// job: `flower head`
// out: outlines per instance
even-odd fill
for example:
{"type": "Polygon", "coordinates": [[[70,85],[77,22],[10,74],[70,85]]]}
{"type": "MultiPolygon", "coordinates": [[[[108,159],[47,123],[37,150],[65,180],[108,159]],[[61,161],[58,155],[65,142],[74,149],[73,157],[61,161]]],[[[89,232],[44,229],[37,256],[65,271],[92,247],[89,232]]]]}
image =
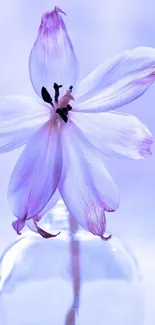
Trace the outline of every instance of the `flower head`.
{"type": "Polygon", "coordinates": [[[131,102],[143,94],[155,79],[155,49],[147,47],[137,48],[122,53],[101,65],[76,86],[78,66],[76,57],[64,23],[61,16],[62,11],[56,7],[52,12],[48,12],[43,15],[37,39],[31,51],[29,66],[32,84],[40,99],[17,97],[4,98],[1,102],[0,109],[1,118],[0,141],[0,151],[4,152],[12,150],[24,144],[27,144],[12,173],[8,190],[8,198],[13,212],[17,219],[12,225],[19,234],[26,223],[33,230],[48,238],[55,235],[48,234],[37,225],[42,216],[56,203],[60,194],[70,212],[84,228],[103,239],[108,239],[104,235],[106,228],[106,222],[105,213],[115,211],[119,205],[119,195],[116,185],[104,165],[104,155],[115,156],[121,156],[133,159],[141,159],[150,155],[153,138],[147,127],[135,117],[117,112],[112,111],[131,102]]]}

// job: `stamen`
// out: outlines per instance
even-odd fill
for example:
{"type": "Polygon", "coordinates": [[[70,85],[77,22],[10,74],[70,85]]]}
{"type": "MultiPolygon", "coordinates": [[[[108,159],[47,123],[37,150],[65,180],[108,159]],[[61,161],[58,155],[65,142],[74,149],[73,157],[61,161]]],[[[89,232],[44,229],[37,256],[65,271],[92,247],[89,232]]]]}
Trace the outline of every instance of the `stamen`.
{"type": "Polygon", "coordinates": [[[59,108],[56,110],[56,114],[57,112],[66,124],[68,120],[68,119],[67,115],[62,111],[63,110],[59,108]]]}
{"type": "Polygon", "coordinates": [[[72,106],[68,104],[67,107],[68,111],[72,110],[72,106]]]}
{"type": "Polygon", "coordinates": [[[41,92],[42,97],[44,101],[50,104],[51,104],[52,107],[53,105],[52,99],[50,95],[45,87],[42,87],[41,92]]]}
{"type": "MultiPolygon", "coordinates": [[[[67,104],[69,101],[74,99],[70,93],[72,92],[73,86],[70,86],[67,92],[63,97],[59,104],[60,105],[55,105],[58,107],[58,106],[61,108],[58,108],[56,109],[56,113],[60,115],[60,116],[66,124],[68,121],[68,111],[72,110],[72,109],[71,105],[67,104]],[[61,105],[64,105],[64,107],[60,107],[62,106],[61,105]]],[[[49,93],[45,87],[42,87],[41,92],[42,97],[45,102],[51,104],[52,107],[54,107],[54,105],[52,101],[52,99],[49,93]]],[[[59,89],[63,86],[61,85],[56,84],[58,83],[54,83],[53,87],[55,91],[55,103],[58,103],[58,99],[60,95],[59,89]]]]}
{"type": "Polygon", "coordinates": [[[62,107],[61,110],[67,117],[68,114],[68,108],[66,107],[62,107]]]}
{"type": "Polygon", "coordinates": [[[70,92],[72,92],[73,88],[72,84],[69,88],[70,92]]]}
{"type": "Polygon", "coordinates": [[[55,91],[55,101],[57,104],[58,100],[58,99],[60,95],[59,88],[62,88],[62,85],[58,85],[57,83],[54,83],[53,87],[55,91]]]}

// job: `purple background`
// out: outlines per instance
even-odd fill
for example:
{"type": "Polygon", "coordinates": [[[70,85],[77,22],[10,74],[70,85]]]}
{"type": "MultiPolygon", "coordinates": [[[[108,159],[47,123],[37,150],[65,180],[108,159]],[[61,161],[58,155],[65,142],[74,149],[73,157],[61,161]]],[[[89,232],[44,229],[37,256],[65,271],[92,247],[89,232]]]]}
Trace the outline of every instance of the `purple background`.
{"type": "MultiPolygon", "coordinates": [[[[50,0],[6,0],[0,6],[0,42],[1,46],[0,61],[0,95],[18,94],[29,95],[34,95],[28,73],[28,61],[29,53],[36,36],[41,14],[56,5],[67,13],[65,20],[80,64],[80,79],[106,59],[123,50],[139,46],[150,46],[155,47],[155,21],[154,17],[155,5],[154,0],[114,0],[104,1],[60,0],[56,3],[50,0]]],[[[141,161],[114,159],[106,159],[105,164],[111,172],[121,192],[121,204],[118,211],[107,216],[108,222],[108,230],[129,244],[135,253],[142,268],[146,285],[147,304],[151,304],[151,297],[153,300],[153,289],[150,294],[148,289],[155,285],[153,275],[155,268],[155,263],[153,254],[155,223],[154,213],[155,207],[155,149],[153,148],[154,154],[148,159],[141,161]]],[[[0,226],[0,253],[16,236],[11,227],[12,217],[6,198],[6,192],[9,178],[14,165],[21,151],[20,149],[0,157],[0,226]]],[[[136,115],[146,124],[155,136],[155,84],[141,98],[120,110],[136,115]]],[[[149,309],[147,325],[155,324],[155,315],[153,309],[149,309]]]]}

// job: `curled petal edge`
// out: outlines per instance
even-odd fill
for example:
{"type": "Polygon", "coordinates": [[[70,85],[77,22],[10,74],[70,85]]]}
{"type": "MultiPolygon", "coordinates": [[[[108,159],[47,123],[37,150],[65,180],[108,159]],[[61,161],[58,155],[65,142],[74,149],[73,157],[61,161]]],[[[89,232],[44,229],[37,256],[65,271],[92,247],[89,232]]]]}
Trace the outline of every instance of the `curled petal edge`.
{"type": "Polygon", "coordinates": [[[26,225],[32,230],[37,233],[41,235],[41,237],[42,237],[46,239],[53,238],[57,237],[61,232],[59,232],[56,234],[52,234],[46,231],[38,226],[38,222],[39,222],[41,218],[37,216],[29,220],[24,219],[20,220],[20,219],[14,221],[12,224],[13,229],[15,230],[18,235],[21,235],[21,231],[25,226],[26,225]]]}

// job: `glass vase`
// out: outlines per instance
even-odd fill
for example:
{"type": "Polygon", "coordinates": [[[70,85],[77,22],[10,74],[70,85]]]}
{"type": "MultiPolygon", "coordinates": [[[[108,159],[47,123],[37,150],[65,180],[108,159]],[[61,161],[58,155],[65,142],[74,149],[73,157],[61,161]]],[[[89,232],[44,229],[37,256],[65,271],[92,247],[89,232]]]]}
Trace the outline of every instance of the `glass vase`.
{"type": "Polygon", "coordinates": [[[143,290],[141,278],[136,261],[129,251],[119,239],[114,238],[106,242],[97,237],[92,235],[78,227],[74,219],[69,216],[61,200],[54,209],[45,216],[43,225],[45,230],[51,230],[52,233],[56,233],[61,230],[61,234],[57,237],[53,239],[44,239],[30,232],[25,233],[5,251],[1,258],[0,304],[0,325],[6,325],[111,325],[143,325],[144,312],[143,303],[143,290]]]}

